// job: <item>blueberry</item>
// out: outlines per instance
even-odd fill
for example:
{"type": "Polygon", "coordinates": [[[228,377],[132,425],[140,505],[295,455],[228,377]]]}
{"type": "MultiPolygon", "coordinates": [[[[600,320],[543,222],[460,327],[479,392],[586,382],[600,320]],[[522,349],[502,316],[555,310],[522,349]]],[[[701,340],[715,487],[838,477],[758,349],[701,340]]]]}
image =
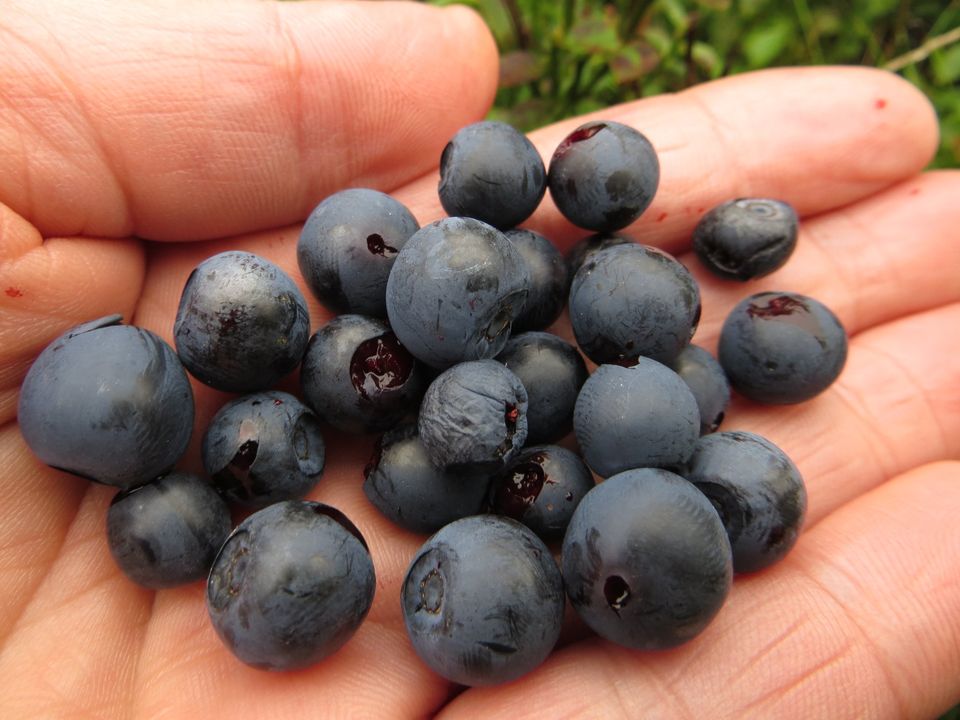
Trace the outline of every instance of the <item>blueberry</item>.
{"type": "Polygon", "coordinates": [[[598,251],[579,270],[572,280],[569,299],[570,319],[577,342],[584,354],[596,363],[632,364],[641,355],[665,363],[671,363],[689,342],[699,322],[701,306],[698,285],[686,268],[670,255],[654,248],[636,244],[622,244],[598,251]]]}
{"type": "Polygon", "coordinates": [[[490,480],[488,472],[444,472],[433,466],[419,437],[416,423],[407,423],[390,430],[381,437],[370,460],[364,470],[364,493],[371,503],[395,524],[417,533],[432,533],[454,520],[479,513],[483,510],[490,480]]]}
{"type": "Polygon", "coordinates": [[[568,277],[572,279],[581,266],[590,261],[597,252],[616,245],[633,244],[637,241],[625,234],[605,233],[597,233],[589,236],[576,243],[568,252],[566,256],[566,261],[568,269],[568,277]]]}
{"type": "Polygon", "coordinates": [[[496,471],[512,458],[524,444],[527,434],[527,394],[520,380],[503,365],[493,360],[481,360],[461,363],[441,373],[429,386],[424,396],[418,419],[420,438],[433,465],[451,472],[463,469],[496,471]]]}
{"type": "Polygon", "coordinates": [[[765,276],[784,265],[794,250],[797,242],[798,222],[795,210],[787,203],[773,199],[757,198],[742,198],[726,202],[712,209],[701,218],[693,233],[693,248],[700,261],[711,271],[721,277],[743,281],[765,276]]]}
{"type": "Polygon", "coordinates": [[[512,519],[481,514],[450,523],[426,541],[412,560],[402,585],[401,606],[408,635],[417,654],[436,673],[453,682],[471,686],[492,685],[511,681],[538,667],[553,649],[561,630],[564,607],[562,577],[547,547],[532,531],[512,519]]]}
{"type": "Polygon", "coordinates": [[[697,401],[701,422],[701,435],[716,431],[721,423],[730,400],[730,386],[722,367],[716,359],[702,347],[691,344],[683,350],[671,365],[689,387],[697,401]]]}
{"type": "Polygon", "coordinates": [[[208,612],[217,634],[234,655],[247,664],[261,669],[290,670],[310,666],[333,654],[350,639],[368,613],[375,594],[375,573],[371,557],[361,533],[340,510],[317,502],[287,501],[269,506],[249,516],[227,539],[215,560],[207,582],[206,595],[208,612]]]}
{"type": "Polygon", "coordinates": [[[571,431],[574,407],[578,393],[589,374],[581,354],[574,347],[558,336],[545,332],[532,331],[519,334],[511,338],[503,350],[496,358],[515,374],[521,381],[528,395],[527,421],[528,431],[526,442],[530,444],[550,443],[560,439],[571,431]]]}
{"type": "Polygon", "coordinates": [[[797,293],[765,292],[746,297],[729,313],[722,327],[717,356],[733,388],[742,395],[757,402],[771,404],[791,404],[811,399],[829,387],[839,375],[846,361],[847,337],[844,328],[832,311],[815,299],[797,293]]]}
{"type": "Polygon", "coordinates": [[[795,544],[806,512],[806,491],[801,475],[792,461],[780,448],[761,436],[746,432],[721,432],[701,438],[684,472],[685,477],[697,487],[715,506],[726,529],[732,547],[734,571],[738,573],[752,572],[765,568],[781,559],[795,544]]]}
{"type": "Polygon", "coordinates": [[[378,319],[353,314],[339,315],[321,328],[309,341],[302,365],[300,378],[303,397],[322,419],[341,430],[357,433],[381,432],[393,426],[418,406],[427,384],[423,367],[402,345],[386,323],[378,319]]]}
{"type": "Polygon", "coordinates": [[[385,296],[387,279],[396,256],[409,237],[420,228],[416,220],[403,204],[386,194],[371,189],[353,188],[334,193],[317,205],[302,228],[297,247],[297,255],[300,272],[310,289],[320,302],[339,313],[353,313],[386,318],[385,296]]]}
{"type": "Polygon", "coordinates": [[[176,348],[182,362],[189,372],[200,381],[217,389],[230,392],[249,392],[268,389],[300,363],[309,337],[310,322],[305,299],[290,277],[270,261],[251,253],[228,250],[205,260],[190,274],[181,296],[174,328],[176,348]]]}
{"type": "Polygon", "coordinates": [[[40,353],[25,377],[19,394],[18,415],[20,430],[29,448],[42,462],[64,471],[123,489],[141,485],[171,470],[186,450],[191,437],[194,415],[193,395],[187,375],[172,348],[153,332],[120,323],[122,317],[116,314],[77,326],[56,339],[40,353]]]}
{"type": "Polygon", "coordinates": [[[644,467],[678,467],[688,460],[699,436],[700,422],[696,400],[685,382],[670,368],[647,358],[640,358],[637,365],[626,368],[614,365],[601,365],[585,382],[576,402],[574,413],[574,430],[586,463],[600,476],[605,477],[633,468],[644,467]]]}
{"type": "Polygon", "coordinates": [[[513,321],[512,332],[543,329],[551,325],[561,314],[566,303],[569,286],[566,263],[563,256],[547,238],[536,232],[524,229],[517,228],[506,231],[505,235],[520,252],[528,268],[530,277],[530,287],[524,311],[513,321]]]}
{"type": "Polygon", "coordinates": [[[447,218],[426,226],[412,236],[397,257],[387,284],[387,307],[390,323],[400,342],[418,359],[435,368],[445,368],[462,361],[491,358],[501,350],[509,338],[512,322],[523,311],[530,284],[529,273],[519,252],[503,234],[491,226],[471,218],[447,218]]]}
{"type": "Polygon", "coordinates": [[[567,593],[575,610],[590,628],[603,638],[628,648],[648,650],[665,649],[685,643],[700,633],[718,613],[728,594],[732,583],[731,548],[722,522],[708,499],[684,478],[660,469],[641,468],[614,475],[590,490],[575,510],[563,541],[561,567],[567,593]]]}
{"type": "Polygon", "coordinates": [[[202,455],[206,471],[229,500],[248,506],[261,506],[282,500],[298,499],[306,495],[318,482],[325,464],[325,446],[317,417],[295,397],[285,392],[269,391],[240,397],[224,405],[212,419],[203,438],[202,455]]]}
{"type": "Polygon", "coordinates": [[[653,146],[643,134],[630,127],[612,121],[593,121],[580,126],[566,137],[555,150],[550,163],[548,181],[551,196],[561,213],[571,222],[581,228],[608,233],[626,227],[639,217],[652,201],[659,183],[659,162],[653,146]]]}
{"type": "Polygon", "coordinates": [[[145,587],[156,589],[174,587],[205,578],[218,551],[231,530],[231,518],[228,506],[209,483],[196,475],[174,472],[140,487],[118,493],[114,498],[107,513],[107,533],[109,549],[117,564],[127,577],[145,587]]]}
{"type": "Polygon", "coordinates": [[[546,174],[543,161],[533,144],[520,132],[506,123],[494,121],[481,121],[460,129],[443,150],[440,161],[439,197],[444,210],[451,216],[465,216],[478,219],[502,230],[519,225],[535,211],[546,191],[546,174]]]}
{"type": "Polygon", "coordinates": [[[574,510],[583,497],[594,485],[593,477],[581,458],[576,453],[556,445],[526,446],[493,481],[491,488],[491,509],[495,513],[514,518],[529,527],[545,541],[562,538],[574,510]]]}

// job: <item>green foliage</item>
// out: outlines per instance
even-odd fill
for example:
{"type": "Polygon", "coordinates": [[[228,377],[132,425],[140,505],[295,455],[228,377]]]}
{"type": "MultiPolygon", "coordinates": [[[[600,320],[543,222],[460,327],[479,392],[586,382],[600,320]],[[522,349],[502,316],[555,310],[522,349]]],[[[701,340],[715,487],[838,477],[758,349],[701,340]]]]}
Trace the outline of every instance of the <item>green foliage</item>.
{"type": "MultiPolygon", "coordinates": [[[[960,0],[851,0],[842,3],[819,0],[630,0],[460,0],[480,11],[493,31],[501,52],[501,83],[491,117],[506,120],[525,130],[570,116],[641,97],[676,91],[702,81],[764,67],[827,64],[858,64],[893,68],[922,90],[934,104],[941,120],[942,143],[935,165],[960,167],[960,0]]],[[[451,0],[427,0],[436,4],[450,4],[451,0]]]]}

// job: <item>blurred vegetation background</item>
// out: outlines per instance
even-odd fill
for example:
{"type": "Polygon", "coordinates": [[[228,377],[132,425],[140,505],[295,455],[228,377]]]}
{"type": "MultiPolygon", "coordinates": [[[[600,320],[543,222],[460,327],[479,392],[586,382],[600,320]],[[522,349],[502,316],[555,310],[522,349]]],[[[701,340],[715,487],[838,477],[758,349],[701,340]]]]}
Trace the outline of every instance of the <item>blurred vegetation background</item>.
{"type": "Polygon", "coordinates": [[[850,0],[843,2],[816,0],[607,0],[426,0],[438,6],[458,2],[477,9],[493,31],[501,51],[501,84],[491,118],[505,120],[524,130],[620,102],[678,90],[703,81],[764,67],[853,63],[894,70],[921,89],[935,104],[941,123],[941,145],[934,166],[960,167],[960,0],[850,0]]]}

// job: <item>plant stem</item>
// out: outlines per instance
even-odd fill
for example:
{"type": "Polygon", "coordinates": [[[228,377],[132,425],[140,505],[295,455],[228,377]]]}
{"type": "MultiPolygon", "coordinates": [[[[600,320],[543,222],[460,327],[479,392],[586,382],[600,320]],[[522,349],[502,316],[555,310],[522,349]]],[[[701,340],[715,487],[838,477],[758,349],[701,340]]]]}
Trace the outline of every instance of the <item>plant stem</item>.
{"type": "Polygon", "coordinates": [[[924,60],[934,52],[960,40],[960,26],[952,30],[927,40],[920,46],[891,60],[883,66],[884,69],[895,72],[924,60]]]}

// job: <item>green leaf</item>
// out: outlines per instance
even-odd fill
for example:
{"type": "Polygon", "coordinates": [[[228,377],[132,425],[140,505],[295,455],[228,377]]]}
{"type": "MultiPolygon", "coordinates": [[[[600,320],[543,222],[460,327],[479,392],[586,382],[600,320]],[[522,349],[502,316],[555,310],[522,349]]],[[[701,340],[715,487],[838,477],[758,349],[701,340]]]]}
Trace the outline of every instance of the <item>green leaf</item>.
{"type": "Polygon", "coordinates": [[[620,42],[615,21],[609,13],[597,13],[577,20],[571,28],[566,39],[567,45],[570,49],[582,54],[589,55],[601,53],[611,53],[617,51],[620,46],[620,42]]]}
{"type": "Polygon", "coordinates": [[[713,47],[703,42],[695,41],[691,51],[693,60],[699,68],[705,71],[709,78],[714,79],[720,76],[723,70],[723,60],[713,47]]]}
{"type": "Polygon", "coordinates": [[[960,77],[960,44],[957,44],[932,54],[930,59],[934,82],[938,85],[943,86],[949,86],[955,84],[960,77]]]}
{"type": "Polygon", "coordinates": [[[651,46],[643,42],[636,42],[623,48],[611,57],[609,64],[614,81],[618,84],[623,85],[637,80],[653,71],[659,63],[659,55],[651,46]]]}
{"type": "Polygon", "coordinates": [[[675,30],[676,35],[683,35],[688,31],[690,22],[688,13],[681,0],[659,0],[659,6],[663,10],[666,17],[675,30]]]}
{"type": "Polygon", "coordinates": [[[785,49],[790,41],[795,35],[799,35],[799,31],[788,18],[775,18],[773,21],[755,28],[750,31],[743,40],[742,50],[750,66],[754,68],[764,67],[772,64],[785,49]]]}

